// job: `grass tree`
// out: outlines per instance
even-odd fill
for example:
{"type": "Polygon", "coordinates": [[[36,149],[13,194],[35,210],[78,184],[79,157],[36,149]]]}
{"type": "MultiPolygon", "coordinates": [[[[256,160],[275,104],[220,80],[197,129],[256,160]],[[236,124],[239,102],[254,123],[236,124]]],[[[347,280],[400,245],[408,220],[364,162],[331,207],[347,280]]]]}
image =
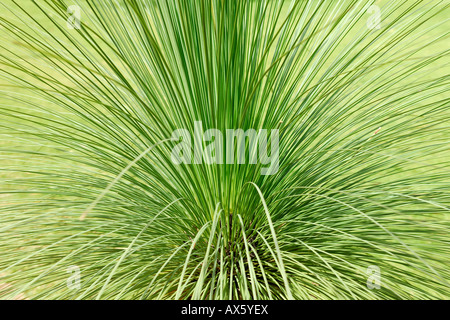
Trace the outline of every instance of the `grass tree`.
{"type": "MultiPolygon", "coordinates": [[[[0,91],[0,298],[103,299],[372,299],[449,298],[450,265],[449,226],[449,89],[448,4],[444,1],[373,1],[179,0],[29,1],[7,0],[0,3],[0,91]],[[179,142],[172,134],[179,129],[195,132],[195,123],[201,121],[203,129],[279,131],[279,169],[271,174],[261,174],[264,163],[175,163],[170,155],[179,142]]],[[[207,148],[207,141],[193,137],[199,149],[207,148]]],[[[226,145],[217,145],[215,152],[226,152],[226,145]]],[[[251,143],[245,139],[246,152],[252,153],[251,143]]]]}

